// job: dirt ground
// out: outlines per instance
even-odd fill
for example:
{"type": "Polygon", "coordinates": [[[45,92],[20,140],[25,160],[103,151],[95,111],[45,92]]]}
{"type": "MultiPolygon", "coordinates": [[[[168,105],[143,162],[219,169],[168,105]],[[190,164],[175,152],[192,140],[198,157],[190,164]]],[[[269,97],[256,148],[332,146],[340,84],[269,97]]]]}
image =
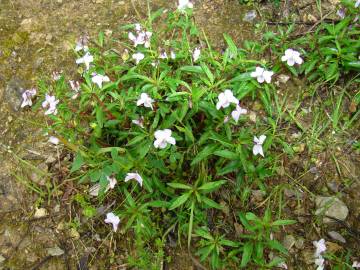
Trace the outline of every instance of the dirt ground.
{"type": "MultiPolygon", "coordinates": [[[[18,270],[23,269],[46,269],[50,270],[75,269],[103,269],[110,257],[119,269],[127,269],[125,264],[126,250],[118,250],[116,255],[105,253],[113,248],[110,234],[102,229],[96,230],[92,220],[87,220],[78,213],[77,206],[69,199],[78,188],[73,179],[66,179],[68,170],[67,161],[71,158],[61,149],[50,145],[41,129],[47,123],[42,116],[28,110],[19,110],[21,90],[36,86],[37,79],[50,75],[54,71],[62,71],[68,74],[76,74],[76,67],[71,47],[77,38],[86,34],[93,38],[101,31],[116,33],[122,24],[139,21],[139,16],[145,19],[146,11],[143,1],[117,0],[0,0],[0,200],[0,269],[18,270]]],[[[334,138],[339,145],[336,154],[338,165],[334,164],[326,151],[315,156],[308,156],[306,152],[302,152],[293,160],[284,160],[284,170],[290,170],[291,176],[303,185],[313,188],[312,191],[335,188],[342,193],[341,198],[350,210],[349,224],[359,224],[360,205],[358,201],[360,194],[359,172],[360,160],[358,155],[347,154],[342,138],[334,138]],[[322,165],[313,170],[309,169],[314,160],[322,165]],[[326,183],[333,183],[330,188],[326,183]]],[[[254,24],[242,21],[248,8],[240,5],[237,0],[196,0],[196,20],[219,49],[224,45],[221,37],[223,32],[230,33],[239,45],[241,40],[255,38],[254,24]]],[[[301,198],[303,204],[299,207],[296,199],[290,202],[285,209],[288,215],[300,217],[301,225],[285,235],[279,235],[280,240],[288,237],[297,247],[293,249],[290,269],[311,269],[312,265],[296,268],[297,264],[303,265],[307,255],[305,245],[300,242],[314,234],[320,234],[311,223],[312,217],[307,216],[309,209],[315,208],[309,198],[301,198]]],[[[299,9],[307,16],[297,16],[308,21],[317,19],[316,7],[309,1],[300,1],[291,7],[285,6],[285,13],[265,6],[263,12],[278,18],[299,9]]],[[[185,259],[182,253],[171,264],[163,269],[197,269],[191,259],[185,259]]],[[[175,8],[175,1],[157,0],[150,4],[154,11],[160,7],[175,8]]],[[[327,230],[334,230],[350,234],[349,230],[340,224],[335,224],[327,230]]],[[[349,235],[348,245],[360,247],[357,236],[349,235]]],[[[342,244],[334,243],[334,248],[342,248],[342,244]]],[[[284,173],[282,181],[290,181],[284,173]]],[[[287,194],[293,198],[297,196],[294,192],[287,194]]],[[[332,6],[331,1],[326,5],[330,11],[332,6]]],[[[100,215],[104,210],[106,205],[101,209],[97,209],[100,215]]],[[[311,119],[303,119],[307,121],[311,123],[311,119]]]]}

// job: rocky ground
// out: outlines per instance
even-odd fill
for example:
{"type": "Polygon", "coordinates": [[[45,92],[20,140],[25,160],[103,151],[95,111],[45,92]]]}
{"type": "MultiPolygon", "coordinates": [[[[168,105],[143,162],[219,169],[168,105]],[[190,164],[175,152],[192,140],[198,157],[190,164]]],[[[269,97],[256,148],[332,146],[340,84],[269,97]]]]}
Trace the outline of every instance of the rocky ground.
{"type": "MultiPolygon", "coordinates": [[[[73,179],[66,179],[68,157],[61,149],[50,145],[41,130],[46,123],[42,116],[29,110],[20,109],[22,91],[35,86],[39,78],[50,75],[53,71],[62,71],[68,74],[77,74],[71,47],[77,38],[85,34],[94,38],[100,30],[108,33],[117,31],[118,27],[125,23],[138,21],[139,17],[146,17],[143,1],[97,0],[59,0],[53,1],[23,0],[0,0],[0,196],[0,268],[13,270],[22,269],[89,269],[103,269],[101,263],[108,258],[101,249],[111,250],[111,240],[105,232],[92,230],[92,223],[80,217],[70,197],[77,188],[73,179]],[[85,229],[78,224],[86,224],[85,229]]],[[[337,149],[338,168],[333,164],[325,151],[316,156],[317,165],[307,170],[310,157],[300,151],[297,158],[291,161],[285,161],[284,166],[293,170],[290,174],[302,185],[315,188],[310,191],[318,190],[329,195],[316,197],[315,201],[293,189],[285,189],[285,195],[289,202],[285,209],[290,216],[296,215],[301,225],[287,234],[278,236],[293,255],[293,265],[309,261],[311,250],[305,248],[306,238],[319,234],[319,228],[311,225],[313,217],[308,214],[319,212],[327,202],[333,204],[326,214],[346,223],[327,219],[324,223],[331,223],[326,229],[335,249],[341,249],[346,243],[355,247],[359,242],[358,228],[348,226],[359,220],[360,206],[358,202],[360,188],[359,179],[359,156],[351,155],[344,155],[344,149],[337,149]],[[340,177],[337,171],[341,169],[340,177]]],[[[195,2],[198,8],[196,19],[217,47],[223,46],[220,38],[223,32],[229,33],[238,41],[253,37],[255,25],[242,21],[248,9],[241,6],[234,0],[200,0],[195,2]]],[[[318,20],[315,6],[303,1],[302,5],[295,3],[293,9],[306,10],[300,18],[310,22],[318,20]]],[[[275,10],[267,8],[263,11],[279,17],[292,13],[291,9],[285,5],[285,14],[280,14],[275,10]]],[[[151,8],[156,9],[166,4],[170,9],[176,6],[166,1],[152,1],[151,8]]],[[[193,269],[191,261],[181,262],[182,267],[176,266],[179,262],[175,259],[173,269],[193,269]]],[[[116,256],[117,269],[126,269],[123,259],[126,253],[116,256]]],[[[264,199],[259,192],[254,191],[254,198],[260,202],[264,199]]],[[[327,6],[331,10],[331,0],[327,6]]],[[[105,209],[97,209],[99,214],[105,209]]]]}

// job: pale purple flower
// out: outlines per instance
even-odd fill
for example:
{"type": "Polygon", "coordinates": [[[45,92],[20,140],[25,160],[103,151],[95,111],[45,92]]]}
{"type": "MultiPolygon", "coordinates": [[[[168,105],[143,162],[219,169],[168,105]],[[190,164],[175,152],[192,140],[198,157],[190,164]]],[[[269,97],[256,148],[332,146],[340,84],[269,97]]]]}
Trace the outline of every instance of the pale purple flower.
{"type": "Polygon", "coordinates": [[[357,0],[355,3],[355,8],[358,8],[360,5],[360,0],[357,0]]]}
{"type": "Polygon", "coordinates": [[[71,88],[75,93],[71,98],[74,99],[76,99],[80,93],[80,83],[78,81],[70,80],[69,79],[69,83],[71,88]]]}
{"type": "Polygon", "coordinates": [[[152,32],[145,31],[141,31],[141,25],[139,24],[135,24],[136,35],[131,32],[128,33],[128,38],[134,43],[134,47],[136,47],[139,45],[144,45],[145,48],[149,48],[152,34],[152,32]]]}
{"type": "Polygon", "coordinates": [[[196,61],[200,58],[201,52],[200,48],[196,47],[198,48],[195,48],[192,55],[193,59],[194,62],[198,62],[196,61]]]}
{"type": "Polygon", "coordinates": [[[173,132],[169,129],[165,129],[163,130],[158,130],[154,133],[155,139],[154,143],[154,147],[157,148],[163,149],[169,144],[175,145],[176,143],[176,142],[175,138],[171,137],[172,133],[173,132]]]}
{"type": "Polygon", "coordinates": [[[259,83],[263,83],[265,80],[268,84],[269,83],[271,82],[271,78],[274,73],[275,72],[265,70],[265,69],[257,66],[255,71],[251,73],[251,77],[257,78],[257,80],[259,83]]]}
{"type": "Polygon", "coordinates": [[[224,92],[220,93],[218,97],[218,101],[216,105],[217,110],[219,110],[222,108],[226,108],[232,103],[236,105],[240,104],[239,103],[239,100],[235,97],[234,96],[231,90],[227,89],[224,92]]]}
{"type": "Polygon", "coordinates": [[[50,136],[48,141],[53,144],[56,145],[58,145],[60,141],[57,137],[51,136],[50,136]]]}
{"type": "Polygon", "coordinates": [[[37,92],[35,88],[30,89],[26,90],[22,93],[23,102],[22,100],[21,108],[25,107],[26,106],[32,106],[32,97],[34,97],[35,96],[37,92]]]}
{"type": "Polygon", "coordinates": [[[95,73],[93,73],[92,76],[93,76],[92,78],[92,82],[98,85],[99,88],[102,88],[102,84],[105,82],[110,82],[110,80],[108,76],[95,73]]]}
{"type": "Polygon", "coordinates": [[[120,222],[120,218],[113,213],[111,212],[106,215],[106,219],[103,221],[108,224],[112,224],[114,232],[116,232],[118,228],[118,226],[120,222]]]}
{"type": "Polygon", "coordinates": [[[262,146],[266,138],[266,136],[265,135],[261,135],[258,139],[255,135],[253,141],[254,141],[253,152],[253,153],[255,156],[259,154],[264,157],[263,149],[262,146]]]}
{"type": "Polygon", "coordinates": [[[150,97],[149,96],[147,93],[141,93],[140,97],[137,101],[137,106],[139,106],[143,105],[145,107],[153,109],[152,103],[155,101],[150,97]]]}
{"type": "Polygon", "coordinates": [[[167,54],[165,50],[162,50],[159,56],[160,59],[168,59],[168,58],[167,54]]]}
{"type": "Polygon", "coordinates": [[[353,268],[360,268],[360,262],[356,261],[354,261],[352,265],[353,268]]]}
{"type": "Polygon", "coordinates": [[[144,119],[145,118],[141,117],[138,119],[132,120],[132,123],[142,128],[144,128],[144,123],[143,125],[144,121],[144,119]]]}
{"type": "Polygon", "coordinates": [[[323,270],[324,268],[324,262],[325,262],[324,258],[320,255],[317,257],[316,257],[314,262],[317,266],[316,270],[323,270]]]}
{"type": "Polygon", "coordinates": [[[323,239],[318,240],[320,241],[313,241],[313,245],[315,246],[316,250],[314,256],[317,257],[327,250],[326,249],[325,240],[323,239]]]}
{"type": "Polygon", "coordinates": [[[59,100],[58,99],[57,101],[55,96],[51,96],[47,94],[46,93],[45,100],[44,102],[43,100],[42,107],[44,108],[48,108],[46,112],[45,110],[45,115],[52,114],[56,115],[57,113],[57,107],[56,109],[58,102],[59,104],[59,100]]]}
{"type": "Polygon", "coordinates": [[[127,174],[124,181],[127,182],[131,180],[134,180],[138,182],[141,187],[143,183],[143,180],[141,176],[137,173],[127,173],[127,174]]]}
{"type": "Polygon", "coordinates": [[[57,71],[53,71],[52,74],[52,79],[55,81],[61,80],[60,79],[62,75],[62,71],[58,72],[57,71]]]}
{"type": "Polygon", "coordinates": [[[93,56],[88,52],[86,52],[86,54],[82,57],[76,60],[76,64],[85,64],[86,68],[87,71],[90,67],[90,62],[91,64],[94,60],[93,56]]]}
{"type": "Polygon", "coordinates": [[[132,55],[133,60],[134,59],[136,64],[137,64],[142,60],[144,59],[145,55],[142,53],[139,52],[132,55]]]}
{"type": "Polygon", "coordinates": [[[341,9],[343,8],[339,9],[338,9],[336,13],[341,19],[344,19],[346,15],[345,10],[346,9],[341,9]]]}
{"type": "Polygon", "coordinates": [[[115,186],[117,182],[116,178],[112,176],[112,177],[107,176],[107,179],[109,183],[108,184],[109,189],[114,189],[115,186]]]}
{"type": "Polygon", "coordinates": [[[295,64],[301,65],[303,63],[303,59],[300,57],[300,53],[298,51],[291,49],[286,49],[284,57],[283,55],[281,59],[284,63],[286,61],[289,66],[293,66],[295,64]]]}
{"type": "Polygon", "coordinates": [[[234,111],[233,110],[231,114],[233,119],[234,119],[237,124],[238,121],[240,116],[247,113],[247,110],[242,108],[238,105],[237,105],[235,110],[234,111]]]}

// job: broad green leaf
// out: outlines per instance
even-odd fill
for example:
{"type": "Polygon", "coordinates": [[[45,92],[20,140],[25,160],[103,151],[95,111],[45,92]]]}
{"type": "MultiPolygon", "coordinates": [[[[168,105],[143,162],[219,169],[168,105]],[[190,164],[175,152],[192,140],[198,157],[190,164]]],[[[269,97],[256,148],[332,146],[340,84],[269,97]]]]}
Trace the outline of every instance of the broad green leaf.
{"type": "Polygon", "coordinates": [[[182,189],[189,190],[193,188],[191,186],[180,183],[167,183],[167,185],[175,189],[182,189]]]}
{"type": "Polygon", "coordinates": [[[212,190],[212,191],[217,189],[221,186],[227,182],[225,180],[221,180],[219,181],[218,181],[206,183],[199,187],[199,188],[197,189],[206,191],[208,190],[212,190]]]}
{"type": "Polygon", "coordinates": [[[287,225],[291,225],[297,223],[297,221],[295,220],[276,220],[278,221],[274,221],[272,224],[272,226],[278,226],[287,225]]]}
{"type": "Polygon", "coordinates": [[[185,193],[175,199],[171,204],[169,208],[169,210],[172,210],[180,206],[186,202],[190,196],[191,194],[191,192],[186,192],[188,193],[185,193]]]}
{"type": "Polygon", "coordinates": [[[203,202],[207,205],[212,208],[218,209],[220,210],[224,208],[221,205],[210,199],[205,196],[202,196],[200,197],[202,202],[203,202]]]}
{"type": "Polygon", "coordinates": [[[188,72],[193,73],[204,74],[204,72],[201,66],[182,66],[180,69],[180,71],[188,72]]]}
{"type": "Polygon", "coordinates": [[[193,166],[205,159],[214,153],[218,147],[217,145],[213,144],[205,147],[202,151],[198,153],[191,163],[191,166],[193,166]]]}
{"type": "Polygon", "coordinates": [[[72,164],[72,166],[70,172],[71,173],[75,172],[75,171],[79,170],[84,163],[84,161],[82,155],[79,153],[77,153],[72,164]]]}
{"type": "Polygon", "coordinates": [[[218,150],[214,152],[214,156],[215,155],[228,159],[233,160],[239,159],[239,155],[237,153],[227,150],[218,150]]]}
{"type": "Polygon", "coordinates": [[[253,243],[251,242],[246,242],[243,248],[242,258],[240,266],[241,267],[243,268],[247,266],[247,265],[251,259],[252,254],[253,250],[253,243]]]}
{"type": "Polygon", "coordinates": [[[236,57],[237,55],[237,50],[238,50],[236,45],[232,39],[228,34],[224,33],[223,35],[226,42],[233,57],[236,57]]]}

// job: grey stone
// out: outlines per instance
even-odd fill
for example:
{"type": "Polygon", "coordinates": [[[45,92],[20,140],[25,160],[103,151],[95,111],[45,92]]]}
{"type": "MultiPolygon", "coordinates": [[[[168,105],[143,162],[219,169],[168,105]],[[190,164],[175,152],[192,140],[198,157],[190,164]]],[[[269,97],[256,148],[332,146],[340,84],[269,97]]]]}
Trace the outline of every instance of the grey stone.
{"type": "Polygon", "coordinates": [[[60,248],[57,246],[50,248],[47,249],[47,253],[52,256],[57,257],[55,256],[60,256],[64,254],[64,251],[60,248]]]}
{"type": "Polygon", "coordinates": [[[257,15],[255,10],[250,10],[252,11],[247,12],[244,17],[243,20],[247,22],[251,22],[255,19],[257,15]]]}
{"type": "Polygon", "coordinates": [[[305,239],[301,237],[300,237],[296,240],[295,245],[295,247],[299,249],[302,249],[304,245],[305,239]]]}
{"type": "Polygon", "coordinates": [[[339,192],[339,187],[340,185],[335,181],[329,181],[331,182],[327,182],[326,184],[328,188],[332,191],[336,193],[337,192],[339,192]]]}
{"type": "Polygon", "coordinates": [[[343,221],[347,218],[349,211],[347,205],[339,199],[335,197],[328,197],[318,196],[315,198],[316,208],[317,208],[315,214],[318,215],[324,215],[323,222],[326,223],[331,223],[335,222],[335,221],[325,216],[329,216],[343,221]]]}
{"type": "Polygon", "coordinates": [[[346,241],[344,237],[339,233],[335,231],[331,231],[327,233],[329,234],[328,235],[333,239],[338,241],[342,243],[346,243],[346,241]]]}
{"type": "Polygon", "coordinates": [[[2,98],[9,106],[12,110],[16,112],[19,111],[22,101],[22,93],[25,91],[24,82],[17,78],[12,78],[7,85],[2,98]]]}
{"type": "Polygon", "coordinates": [[[292,235],[286,235],[283,241],[283,243],[282,243],[285,248],[290,251],[290,249],[294,246],[296,241],[294,236],[292,235]]]}

